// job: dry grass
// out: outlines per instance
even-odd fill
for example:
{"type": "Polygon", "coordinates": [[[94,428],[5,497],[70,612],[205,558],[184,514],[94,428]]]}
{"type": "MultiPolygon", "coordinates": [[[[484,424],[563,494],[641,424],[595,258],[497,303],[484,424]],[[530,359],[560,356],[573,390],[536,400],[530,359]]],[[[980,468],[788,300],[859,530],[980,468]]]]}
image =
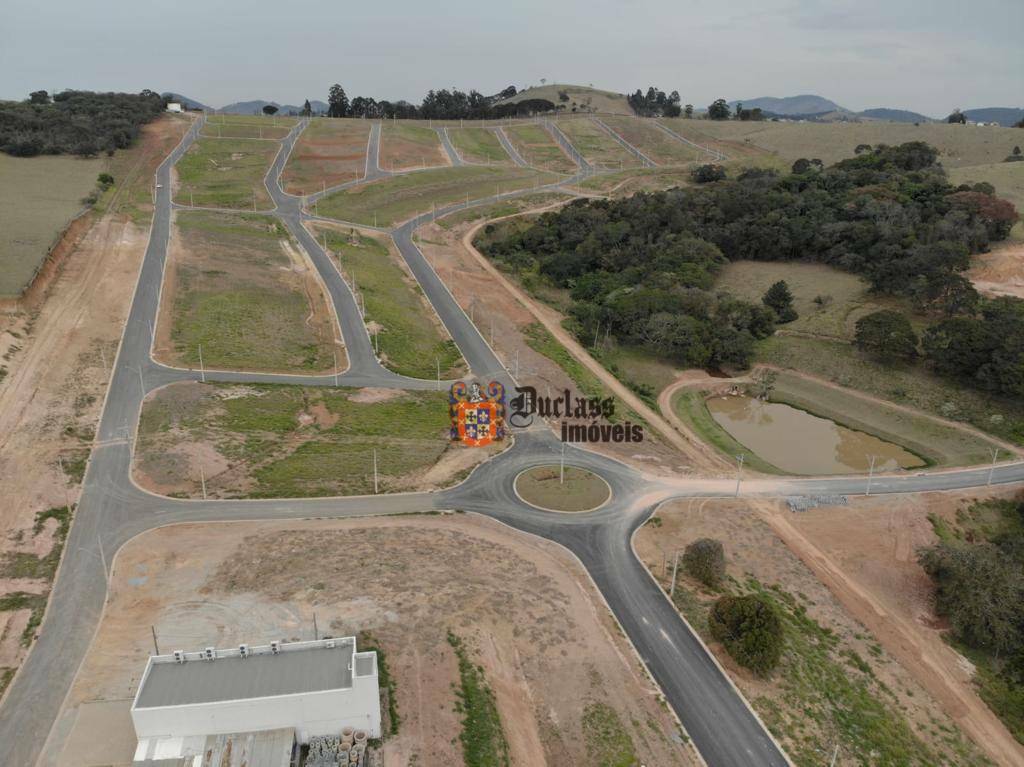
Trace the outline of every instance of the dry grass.
{"type": "Polygon", "coordinates": [[[522,124],[508,127],[504,129],[507,136],[512,144],[527,163],[532,166],[559,173],[573,173],[576,168],[575,163],[570,159],[547,131],[538,125],[534,124],[522,124]]]}
{"type": "Polygon", "coordinates": [[[577,118],[573,119],[559,119],[557,125],[583,157],[594,166],[609,168],[628,168],[641,165],[640,160],[619,144],[595,123],[588,118],[577,118]]]}
{"type": "Polygon", "coordinates": [[[361,178],[365,173],[367,145],[370,129],[370,122],[360,119],[344,119],[316,118],[307,126],[296,143],[284,169],[281,180],[286,191],[293,194],[310,194],[331,186],[361,178]]]}
{"type": "Polygon", "coordinates": [[[516,103],[529,99],[547,99],[557,106],[561,105],[565,107],[566,112],[583,111],[629,115],[634,114],[624,94],[601,90],[586,86],[562,84],[546,84],[525,89],[513,97],[501,103],[516,103]],[[560,99],[560,92],[568,96],[567,102],[560,99]]]}
{"type": "Polygon", "coordinates": [[[196,141],[175,166],[179,184],[175,192],[175,201],[182,205],[250,210],[254,207],[267,208],[271,201],[264,182],[264,178],[280,148],[278,142],[247,139],[219,139],[201,138],[196,141]]]}
{"type": "Polygon", "coordinates": [[[677,165],[690,163],[703,158],[702,153],[660,129],[654,121],[647,119],[622,116],[601,116],[602,121],[625,140],[638,149],[659,165],[677,165]]]}
{"type": "Polygon", "coordinates": [[[381,133],[379,162],[382,168],[388,170],[396,170],[425,167],[448,166],[450,162],[447,154],[444,150],[439,136],[435,130],[427,126],[384,120],[381,133]]]}

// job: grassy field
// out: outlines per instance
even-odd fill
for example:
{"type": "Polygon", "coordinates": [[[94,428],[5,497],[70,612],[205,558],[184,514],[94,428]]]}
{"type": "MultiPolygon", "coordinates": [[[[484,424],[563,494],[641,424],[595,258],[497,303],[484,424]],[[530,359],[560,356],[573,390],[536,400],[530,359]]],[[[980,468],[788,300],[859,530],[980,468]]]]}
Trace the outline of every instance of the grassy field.
{"type": "Polygon", "coordinates": [[[284,126],[289,128],[297,124],[300,118],[296,116],[276,115],[271,116],[261,115],[217,114],[207,116],[207,123],[214,125],[244,125],[278,127],[284,126]]]}
{"type": "Polygon", "coordinates": [[[441,378],[455,378],[465,373],[466,368],[457,347],[440,326],[433,309],[426,300],[421,289],[399,261],[400,257],[378,239],[369,236],[355,235],[324,227],[316,230],[318,240],[326,233],[328,248],[336,256],[350,283],[353,275],[365,305],[367,325],[378,336],[379,354],[384,365],[398,373],[417,378],[435,379],[439,360],[441,378]]]}
{"type": "Polygon", "coordinates": [[[591,767],[633,767],[639,763],[635,751],[634,743],[617,712],[604,702],[590,702],[584,708],[581,722],[588,755],[591,767]]]}
{"type": "Polygon", "coordinates": [[[255,201],[258,208],[267,208],[271,201],[263,180],[281,145],[275,142],[243,139],[206,139],[200,138],[192,145],[175,167],[179,183],[174,200],[181,205],[252,210],[255,201]]]}
{"type": "Polygon", "coordinates": [[[591,347],[588,351],[612,373],[644,400],[651,408],[657,409],[657,394],[676,380],[680,372],[679,367],[662,357],[651,353],[642,348],[620,345],[612,341],[600,343],[597,349],[591,347]]]}
{"type": "Polygon", "coordinates": [[[565,512],[576,512],[592,510],[605,502],[610,496],[610,489],[605,481],[589,471],[571,466],[565,467],[563,476],[558,465],[536,467],[528,470],[516,477],[515,488],[519,495],[528,503],[546,509],[565,512]]]}
{"type": "Polygon", "coordinates": [[[229,139],[233,138],[275,140],[283,139],[288,133],[290,128],[283,125],[259,124],[228,122],[224,123],[208,121],[202,128],[201,135],[205,137],[229,139]]]}
{"type": "Polygon", "coordinates": [[[635,167],[626,170],[591,176],[585,179],[575,186],[587,192],[595,192],[616,197],[628,196],[639,191],[654,191],[689,185],[691,181],[690,170],[681,168],[643,168],[635,167]]]}
{"type": "Polygon", "coordinates": [[[368,121],[360,119],[342,119],[316,118],[306,127],[295,145],[282,174],[281,181],[286,191],[293,194],[310,194],[331,186],[361,178],[365,174],[367,145],[371,126],[368,121]]]}
{"type": "Polygon", "coordinates": [[[447,132],[450,140],[465,161],[485,164],[494,163],[511,164],[511,159],[503,148],[494,131],[477,127],[468,128],[448,128],[447,132]]]}
{"type": "Polygon", "coordinates": [[[436,208],[461,201],[483,199],[496,194],[499,190],[504,193],[554,182],[559,178],[555,175],[523,168],[465,166],[454,168],[434,169],[392,177],[340,191],[319,201],[320,215],[361,224],[386,226],[403,221],[436,208]]]}
{"type": "Polygon", "coordinates": [[[528,209],[571,200],[572,196],[557,192],[539,192],[532,194],[528,194],[495,203],[473,207],[452,213],[438,220],[438,224],[447,230],[464,223],[486,219],[492,219],[516,214],[528,209]]]}
{"type": "Polygon", "coordinates": [[[447,154],[444,150],[439,135],[432,128],[414,124],[389,122],[384,120],[381,132],[379,162],[382,169],[391,170],[425,167],[446,166],[450,164],[447,154]]]}
{"type": "MultiPolygon", "coordinates": [[[[974,166],[952,168],[949,172],[949,179],[956,184],[970,184],[985,182],[992,184],[998,195],[1012,202],[1024,217],[1024,162],[1007,163],[998,162],[974,166]]],[[[1024,222],[1018,222],[1011,233],[1011,238],[1024,242],[1024,222]]],[[[1024,150],[1024,135],[1020,135],[1019,143],[1024,150]]],[[[1019,133],[1024,134],[1023,130],[1017,129],[1019,133]]]]}
{"type": "Polygon", "coordinates": [[[495,695],[484,675],[483,667],[472,662],[463,641],[449,631],[448,640],[456,656],[459,670],[460,685],[457,691],[457,711],[461,716],[462,729],[460,735],[466,767],[510,767],[511,763],[509,748],[502,726],[495,695]]]}
{"type": "Polygon", "coordinates": [[[364,396],[364,390],[290,386],[209,384],[190,383],[161,388],[145,401],[140,421],[136,469],[158,486],[188,487],[187,496],[201,494],[199,471],[193,461],[206,463],[207,493],[216,497],[306,497],[373,493],[373,450],[377,452],[380,492],[434,466],[449,447],[447,392],[393,392],[386,398],[364,396]]]}
{"type": "Polygon", "coordinates": [[[594,166],[609,168],[627,168],[641,165],[640,160],[624,148],[592,121],[585,118],[563,119],[557,122],[558,127],[566,136],[580,154],[594,166]]]}
{"type": "Polygon", "coordinates": [[[853,339],[856,321],[867,314],[882,309],[899,309],[921,324],[926,321],[913,315],[906,302],[897,299],[870,295],[866,281],[855,275],[821,264],[790,262],[737,261],[730,263],[721,271],[714,288],[759,304],[761,298],[774,281],[785,280],[793,295],[798,319],[781,327],[786,331],[806,333],[842,339],[853,339]]]}
{"type": "Polygon", "coordinates": [[[96,188],[98,174],[105,170],[104,160],[86,160],[65,156],[46,156],[31,158],[16,158],[0,153],[0,297],[17,297],[33,277],[62,229],[84,206],[81,199],[96,188]]]}
{"type": "Polygon", "coordinates": [[[564,105],[567,112],[578,111],[591,111],[629,115],[634,114],[624,94],[601,90],[585,86],[566,84],[545,84],[524,89],[511,98],[501,103],[515,103],[528,99],[546,99],[556,105],[564,105]],[[559,95],[564,92],[569,98],[563,102],[559,95]]]}
{"type": "Polygon", "coordinates": [[[508,127],[504,129],[509,140],[523,158],[529,165],[546,170],[561,173],[573,173],[576,169],[576,165],[565,153],[545,129],[535,124],[522,124],[508,127]]]}
{"type": "Polygon", "coordinates": [[[671,136],[657,127],[654,121],[646,119],[621,116],[601,116],[602,121],[625,140],[645,154],[659,165],[674,165],[687,164],[702,158],[703,153],[671,136]]]}
{"type": "Polygon", "coordinates": [[[162,299],[166,304],[160,322],[167,321],[166,309],[170,309],[171,361],[191,367],[199,367],[199,346],[206,368],[275,371],[324,371],[333,367],[334,337],[333,315],[315,279],[281,224],[274,219],[254,214],[231,214],[208,211],[179,211],[176,217],[176,230],[181,246],[171,251],[173,275],[162,299]]]}
{"type": "Polygon", "coordinates": [[[677,118],[662,121],[677,132],[701,144],[709,139],[725,141],[724,151],[730,155],[752,149],[774,152],[790,164],[801,157],[822,159],[827,165],[852,156],[858,144],[895,144],[919,140],[930,144],[940,151],[940,160],[946,169],[1002,162],[1014,146],[1024,143],[1020,129],[993,127],[982,127],[936,123],[922,124],[882,122],[842,123],[737,122],[732,121],[691,120],[677,118]]]}
{"type": "Polygon", "coordinates": [[[822,339],[777,335],[757,343],[757,360],[783,367],[806,372],[833,382],[898,404],[910,406],[929,414],[964,421],[990,434],[1024,446],[1024,418],[1017,403],[988,396],[981,392],[963,387],[931,375],[923,367],[914,365],[888,367],[861,355],[851,344],[822,339]]]}

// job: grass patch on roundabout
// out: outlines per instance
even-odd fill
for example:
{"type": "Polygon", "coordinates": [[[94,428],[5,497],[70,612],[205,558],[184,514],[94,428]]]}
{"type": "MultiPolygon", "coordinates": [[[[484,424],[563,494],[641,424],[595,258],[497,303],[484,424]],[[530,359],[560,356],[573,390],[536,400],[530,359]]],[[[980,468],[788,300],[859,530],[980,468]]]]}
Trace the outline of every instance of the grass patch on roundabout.
{"type": "Polygon", "coordinates": [[[559,465],[535,467],[527,470],[516,476],[515,488],[520,497],[529,504],[551,511],[570,512],[581,512],[593,510],[606,502],[611,497],[611,491],[606,481],[590,471],[572,466],[565,466],[563,475],[559,465]]]}
{"type": "Polygon", "coordinates": [[[377,334],[376,343],[382,364],[400,374],[416,378],[434,379],[437,375],[439,363],[441,377],[447,379],[461,376],[467,369],[458,348],[445,331],[419,286],[400,261],[400,256],[381,239],[360,234],[354,231],[344,232],[332,228],[318,227],[315,234],[321,242],[326,234],[328,249],[337,259],[350,284],[354,275],[357,289],[364,302],[366,323],[372,336],[377,334]]]}
{"type": "Polygon", "coordinates": [[[425,170],[392,177],[342,190],[326,197],[318,202],[319,215],[344,221],[373,226],[388,226],[454,203],[486,199],[500,193],[507,193],[549,184],[561,178],[553,174],[523,168],[475,166],[464,166],[425,170]]]}

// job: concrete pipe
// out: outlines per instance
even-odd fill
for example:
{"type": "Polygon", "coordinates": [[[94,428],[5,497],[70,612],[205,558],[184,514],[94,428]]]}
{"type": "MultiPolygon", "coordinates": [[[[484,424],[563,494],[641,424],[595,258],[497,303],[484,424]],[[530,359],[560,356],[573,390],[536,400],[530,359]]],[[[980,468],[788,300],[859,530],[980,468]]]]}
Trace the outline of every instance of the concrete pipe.
{"type": "Polygon", "coordinates": [[[366,741],[367,735],[366,731],[360,730],[356,730],[354,734],[354,740],[358,743],[362,743],[366,741]]]}

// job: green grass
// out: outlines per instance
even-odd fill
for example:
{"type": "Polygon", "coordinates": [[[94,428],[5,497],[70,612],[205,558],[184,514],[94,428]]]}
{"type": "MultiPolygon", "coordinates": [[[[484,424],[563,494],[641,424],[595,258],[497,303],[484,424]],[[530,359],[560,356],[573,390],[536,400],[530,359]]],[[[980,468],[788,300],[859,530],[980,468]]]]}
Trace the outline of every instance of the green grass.
{"type": "Polygon", "coordinates": [[[385,691],[387,699],[388,730],[386,734],[392,736],[397,735],[400,728],[401,718],[398,710],[396,688],[396,682],[390,671],[387,660],[387,655],[373,635],[367,631],[359,633],[357,645],[360,652],[372,651],[377,653],[378,684],[381,689],[385,691]]]}
{"type": "Polygon", "coordinates": [[[320,236],[326,233],[329,250],[337,256],[342,269],[351,279],[353,274],[364,301],[367,322],[379,325],[379,351],[386,366],[398,373],[417,378],[436,378],[440,363],[440,375],[446,379],[460,375],[467,370],[457,346],[442,330],[431,306],[425,301],[421,289],[397,262],[397,258],[380,240],[358,234],[355,239],[332,229],[320,229],[320,236]]]}
{"type": "Polygon", "coordinates": [[[255,124],[231,122],[223,123],[206,122],[200,134],[205,137],[226,139],[233,138],[275,140],[283,139],[288,133],[291,128],[284,126],[276,126],[269,124],[255,124]]]}
{"type": "Polygon", "coordinates": [[[724,455],[733,459],[740,454],[744,454],[744,465],[751,470],[768,474],[778,474],[785,473],[752,452],[739,442],[714,420],[705,403],[706,392],[694,389],[682,389],[673,396],[672,407],[679,418],[702,440],[716,449],[724,455]]]}
{"type": "Polygon", "coordinates": [[[470,660],[463,641],[449,631],[448,640],[458,660],[460,684],[457,694],[458,700],[456,709],[461,716],[462,729],[460,735],[466,767],[509,767],[511,762],[508,744],[502,726],[494,694],[485,677],[481,666],[474,665],[470,660]]]}
{"type": "Polygon", "coordinates": [[[207,124],[218,125],[283,126],[290,127],[295,125],[300,118],[295,116],[277,115],[270,116],[262,115],[218,114],[208,115],[207,124]]]}
{"type": "Polygon", "coordinates": [[[6,667],[0,667],[0,699],[12,680],[16,672],[16,668],[6,667]]]}
{"type": "Polygon", "coordinates": [[[58,521],[58,525],[54,532],[52,547],[46,555],[40,556],[30,552],[6,552],[0,565],[0,576],[11,578],[41,579],[51,583],[58,567],[71,522],[71,514],[67,507],[61,506],[48,509],[37,513],[34,521],[33,534],[37,535],[42,531],[47,520],[54,519],[58,521]]]}
{"type": "Polygon", "coordinates": [[[145,403],[140,420],[138,468],[164,485],[189,488],[186,492],[196,496],[200,491],[198,474],[176,457],[182,444],[204,442],[212,446],[233,469],[221,475],[207,477],[208,491],[222,497],[308,497],[373,493],[373,453],[376,449],[380,492],[388,491],[411,475],[434,466],[449,446],[447,392],[404,392],[393,398],[375,402],[358,402],[360,390],[280,385],[245,386],[190,384],[163,388],[145,403]]]}
{"type": "Polygon", "coordinates": [[[600,174],[588,177],[575,186],[588,191],[622,196],[640,191],[660,190],[689,185],[691,181],[689,169],[676,168],[643,168],[635,167],[626,170],[600,174]]]}
{"type": "Polygon", "coordinates": [[[319,211],[321,215],[345,221],[370,225],[387,226],[453,203],[483,199],[495,195],[552,183],[558,179],[556,175],[520,168],[473,166],[464,166],[421,171],[392,177],[338,192],[319,201],[319,211]]]}
{"type": "Polygon", "coordinates": [[[511,160],[501,144],[494,131],[477,127],[447,129],[449,139],[465,161],[485,163],[491,162],[508,164],[511,160]]]}
{"type": "Polygon", "coordinates": [[[578,85],[553,83],[530,87],[520,91],[514,96],[500,103],[515,103],[528,99],[543,99],[565,107],[566,112],[572,112],[574,107],[581,112],[587,109],[603,113],[632,114],[632,110],[624,94],[578,85]],[[563,102],[560,95],[563,91],[569,99],[563,102]]]}
{"type": "Polygon", "coordinates": [[[639,763],[632,740],[616,711],[606,703],[592,702],[585,705],[581,721],[585,743],[590,765],[594,767],[637,767],[639,763]]]}
{"type": "Polygon", "coordinates": [[[482,220],[499,218],[514,215],[532,208],[570,200],[571,196],[558,192],[539,192],[532,194],[527,194],[487,205],[476,206],[452,213],[438,220],[439,225],[446,229],[450,229],[464,223],[482,220]]]}
{"type": "Polygon", "coordinates": [[[0,211],[3,211],[0,228],[0,297],[17,297],[31,280],[60,233],[73,217],[86,207],[81,200],[96,187],[98,173],[105,171],[104,160],[86,160],[64,156],[46,156],[30,158],[17,158],[0,153],[0,211]]]}
{"type": "Polygon", "coordinates": [[[892,366],[884,365],[862,355],[850,344],[814,338],[777,335],[759,342],[757,346],[757,360],[787,368],[802,371],[898,404],[910,406],[929,414],[967,422],[985,432],[1020,445],[1024,445],[1024,418],[1017,403],[988,396],[981,392],[960,386],[932,375],[920,365],[892,366]]]}
{"type": "Polygon", "coordinates": [[[688,164],[700,159],[703,153],[661,130],[653,120],[620,116],[603,115],[599,118],[621,137],[659,165],[673,165],[688,164]]]}
{"type": "Polygon", "coordinates": [[[679,372],[678,368],[664,358],[638,347],[625,346],[612,342],[591,352],[608,370],[653,408],[657,411],[657,395],[677,379],[679,372]]]}
{"type": "Polygon", "coordinates": [[[542,508],[567,512],[587,511],[596,508],[606,501],[610,495],[609,487],[605,481],[590,471],[566,465],[563,479],[560,474],[560,467],[556,465],[536,467],[528,470],[516,477],[515,489],[526,502],[542,508]]]}
{"type": "Polygon", "coordinates": [[[591,120],[586,118],[558,120],[557,125],[581,155],[591,164],[599,167],[626,168],[639,166],[642,162],[623,147],[591,120]]]}
{"type": "Polygon", "coordinates": [[[573,173],[576,169],[576,165],[563,151],[548,132],[543,128],[534,124],[512,125],[504,128],[506,134],[512,144],[527,163],[532,166],[559,173],[573,173]]]}
{"type": "Polygon", "coordinates": [[[254,194],[257,208],[263,209],[269,207],[271,202],[264,183],[264,178],[280,147],[277,142],[243,139],[217,139],[199,138],[175,166],[179,182],[174,201],[182,205],[253,210],[254,194]]]}
{"type": "Polygon", "coordinates": [[[175,281],[173,293],[164,299],[172,301],[171,339],[177,363],[199,368],[200,346],[203,364],[209,368],[270,371],[323,371],[333,367],[333,322],[324,299],[317,295],[315,317],[309,320],[312,308],[299,276],[292,273],[293,265],[283,246],[293,244],[282,224],[271,218],[250,214],[241,215],[204,211],[182,211],[176,216],[177,230],[183,243],[184,255],[174,257],[175,281]]]}
{"type": "Polygon", "coordinates": [[[379,162],[381,167],[388,170],[449,165],[448,158],[443,149],[439,135],[433,128],[417,124],[400,123],[384,120],[381,132],[379,162]]]}

